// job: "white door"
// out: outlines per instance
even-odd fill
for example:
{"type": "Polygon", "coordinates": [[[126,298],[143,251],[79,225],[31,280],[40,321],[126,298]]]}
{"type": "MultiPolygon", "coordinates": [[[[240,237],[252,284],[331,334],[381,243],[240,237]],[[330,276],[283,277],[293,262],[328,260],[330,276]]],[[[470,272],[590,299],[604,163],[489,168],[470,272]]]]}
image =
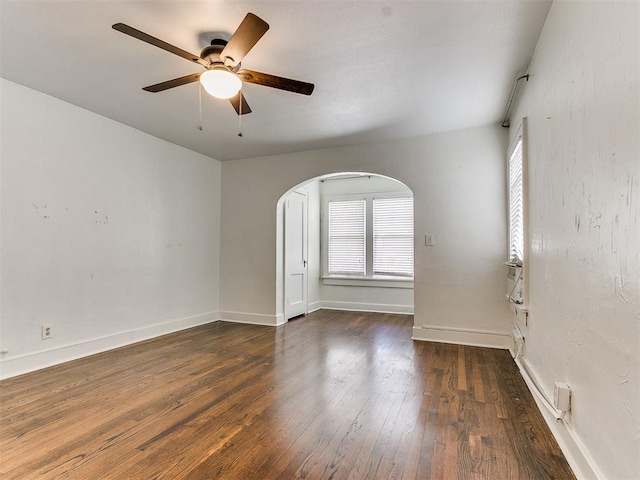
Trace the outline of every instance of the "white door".
{"type": "Polygon", "coordinates": [[[293,317],[308,313],[307,312],[307,192],[298,190],[290,194],[285,203],[285,242],[285,316],[287,320],[293,317]]]}

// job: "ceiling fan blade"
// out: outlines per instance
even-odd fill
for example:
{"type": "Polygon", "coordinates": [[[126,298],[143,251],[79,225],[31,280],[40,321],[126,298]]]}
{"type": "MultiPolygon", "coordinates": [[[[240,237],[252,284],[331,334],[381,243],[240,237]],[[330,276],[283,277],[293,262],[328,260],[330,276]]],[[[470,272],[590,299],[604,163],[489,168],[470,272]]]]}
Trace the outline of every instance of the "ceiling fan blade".
{"type": "Polygon", "coordinates": [[[242,81],[270,87],[306,95],[311,95],[314,89],[314,84],[267,74],[250,70],[243,69],[236,73],[242,81]]]}
{"type": "Polygon", "coordinates": [[[243,115],[251,113],[252,111],[247,102],[242,92],[238,92],[234,97],[229,98],[229,100],[238,115],[243,115]],[[239,107],[242,105],[242,108],[239,107]]]}
{"type": "Polygon", "coordinates": [[[248,13],[243,20],[219,56],[225,63],[234,66],[240,63],[245,56],[268,30],[269,26],[266,22],[252,13],[248,13]]]}
{"type": "Polygon", "coordinates": [[[206,61],[200,57],[177,47],[125,24],[121,23],[112,24],[112,28],[140,40],[155,46],[193,62],[198,63],[204,66],[209,65],[206,61]]]}
{"type": "Polygon", "coordinates": [[[176,87],[194,82],[199,80],[201,73],[196,73],[156,84],[149,86],[143,88],[143,90],[154,93],[157,93],[169,89],[176,87]]]}

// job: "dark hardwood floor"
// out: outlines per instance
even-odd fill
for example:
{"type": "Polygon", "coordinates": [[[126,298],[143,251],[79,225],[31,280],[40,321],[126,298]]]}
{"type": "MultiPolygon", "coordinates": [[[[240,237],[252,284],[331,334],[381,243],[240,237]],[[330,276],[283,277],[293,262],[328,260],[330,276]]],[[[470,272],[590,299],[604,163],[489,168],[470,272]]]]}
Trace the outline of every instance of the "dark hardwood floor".
{"type": "Polygon", "coordinates": [[[329,311],[319,311],[276,328],[216,322],[0,382],[0,478],[7,479],[317,479],[574,479],[572,474],[507,351],[411,341],[411,316],[329,311]]]}

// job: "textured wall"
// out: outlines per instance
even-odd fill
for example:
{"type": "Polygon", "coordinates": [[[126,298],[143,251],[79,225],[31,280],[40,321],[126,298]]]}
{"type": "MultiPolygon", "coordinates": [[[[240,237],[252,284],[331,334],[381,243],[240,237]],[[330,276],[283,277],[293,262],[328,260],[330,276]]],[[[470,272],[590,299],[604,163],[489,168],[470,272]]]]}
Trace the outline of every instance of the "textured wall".
{"type": "Polygon", "coordinates": [[[529,184],[530,320],[526,338],[526,356],[548,396],[553,397],[553,381],[566,381],[573,389],[573,409],[567,423],[604,477],[617,480],[638,478],[640,450],[640,257],[640,99],[638,86],[640,43],[638,30],[639,2],[556,2],[550,13],[530,69],[531,76],[513,119],[528,116],[529,184]]]}

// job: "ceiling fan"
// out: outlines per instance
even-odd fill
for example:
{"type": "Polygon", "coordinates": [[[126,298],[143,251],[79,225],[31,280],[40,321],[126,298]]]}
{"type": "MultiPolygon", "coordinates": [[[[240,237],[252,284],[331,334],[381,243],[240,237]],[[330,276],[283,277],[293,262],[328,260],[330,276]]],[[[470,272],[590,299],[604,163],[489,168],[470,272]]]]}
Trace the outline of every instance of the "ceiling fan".
{"type": "Polygon", "coordinates": [[[228,42],[222,39],[213,39],[210,45],[205,47],[199,56],[188,52],[125,24],[117,23],[111,27],[116,30],[172,53],[204,67],[205,71],[192,74],[145,87],[142,90],[155,93],[194,82],[199,81],[208,93],[218,98],[228,99],[239,115],[249,114],[251,110],[240,90],[243,82],[261,85],[310,96],[314,89],[314,84],[276,76],[251,70],[241,69],[241,61],[267,31],[270,27],[265,21],[252,13],[248,13],[228,42]]]}

